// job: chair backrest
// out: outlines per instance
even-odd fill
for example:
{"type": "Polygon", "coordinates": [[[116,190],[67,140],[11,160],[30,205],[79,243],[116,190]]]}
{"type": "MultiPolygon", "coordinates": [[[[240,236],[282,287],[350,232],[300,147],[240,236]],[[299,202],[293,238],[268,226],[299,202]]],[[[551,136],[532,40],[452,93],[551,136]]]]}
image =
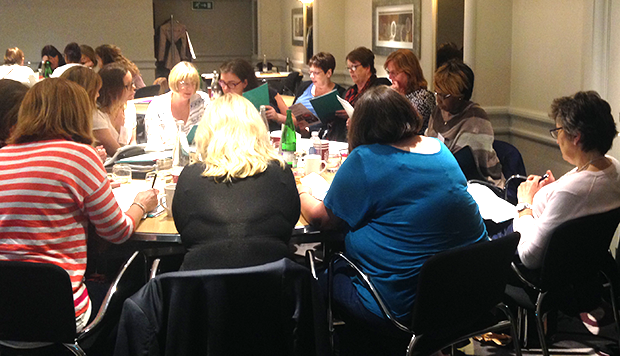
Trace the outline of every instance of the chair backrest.
{"type": "Polygon", "coordinates": [[[280,94],[294,95],[298,87],[302,80],[303,76],[302,74],[296,71],[292,71],[292,72],[288,74],[286,78],[282,80],[282,88],[280,94]]]}
{"type": "Polygon", "coordinates": [[[487,180],[481,173],[478,165],[475,161],[472,150],[470,146],[466,146],[454,153],[454,157],[455,157],[459,165],[467,180],[478,180],[485,181],[487,180]]]}
{"type": "Polygon", "coordinates": [[[496,240],[480,242],[475,244],[442,252],[432,257],[425,262],[420,273],[416,298],[414,305],[412,323],[412,330],[417,334],[431,333],[435,334],[440,333],[448,327],[455,328],[463,327],[476,322],[482,314],[491,310],[503,299],[506,282],[512,271],[510,265],[515,253],[520,236],[517,232],[496,240]]]}
{"type": "Polygon", "coordinates": [[[160,85],[152,85],[150,86],[146,86],[136,90],[134,96],[134,98],[140,98],[154,96],[159,95],[160,85]]]}
{"type": "Polygon", "coordinates": [[[235,269],[203,270],[164,273],[150,280],[144,288],[125,303],[119,329],[115,355],[134,354],[136,344],[151,350],[160,349],[162,355],[180,354],[231,355],[250,353],[261,355],[321,354],[329,348],[325,308],[316,308],[321,298],[312,298],[312,283],[316,284],[308,269],[287,259],[259,266],[235,269]],[[160,331],[153,337],[153,330],[160,331]],[[157,320],[161,325],[152,325],[157,320]]]}
{"type": "Polygon", "coordinates": [[[611,241],[620,221],[620,207],[607,212],[590,215],[567,221],[556,228],[553,232],[544,255],[539,277],[539,285],[543,290],[561,286],[570,283],[591,278],[601,269],[601,265],[607,257],[611,241]]]}
{"type": "Polygon", "coordinates": [[[0,261],[0,340],[32,342],[75,343],[76,333],[76,322],[72,287],[68,273],[62,268],[54,264],[11,261],[0,261]]]}
{"type": "Polygon", "coordinates": [[[502,166],[502,171],[505,177],[508,178],[513,175],[517,174],[527,176],[526,171],[524,163],[522,156],[517,148],[511,144],[507,142],[499,140],[495,140],[493,143],[493,147],[502,166]]]}

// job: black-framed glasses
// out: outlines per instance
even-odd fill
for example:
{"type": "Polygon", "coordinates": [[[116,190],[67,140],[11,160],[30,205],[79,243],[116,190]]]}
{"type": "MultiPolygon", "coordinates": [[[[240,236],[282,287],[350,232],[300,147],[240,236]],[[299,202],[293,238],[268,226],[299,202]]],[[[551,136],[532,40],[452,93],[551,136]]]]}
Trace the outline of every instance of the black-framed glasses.
{"type": "Polygon", "coordinates": [[[241,84],[241,81],[237,82],[236,83],[232,81],[228,82],[226,82],[223,80],[219,80],[218,83],[221,86],[219,87],[224,87],[224,86],[231,89],[234,89],[237,85],[241,84]]]}
{"type": "Polygon", "coordinates": [[[562,127],[556,127],[558,128],[550,129],[549,132],[552,138],[557,139],[558,135],[558,131],[564,128],[562,127]]]}
{"type": "Polygon", "coordinates": [[[356,64],[358,65],[352,65],[351,67],[347,67],[346,69],[351,72],[355,72],[357,69],[357,68],[361,66],[361,64],[356,64]]]}

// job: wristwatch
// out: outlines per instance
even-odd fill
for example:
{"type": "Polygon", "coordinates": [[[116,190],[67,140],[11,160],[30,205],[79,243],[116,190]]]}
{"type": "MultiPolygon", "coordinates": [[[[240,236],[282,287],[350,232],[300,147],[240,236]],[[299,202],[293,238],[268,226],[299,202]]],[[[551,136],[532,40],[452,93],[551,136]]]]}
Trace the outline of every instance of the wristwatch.
{"type": "Polygon", "coordinates": [[[519,212],[519,213],[526,209],[532,209],[532,206],[528,203],[519,202],[516,206],[517,212],[519,212]]]}

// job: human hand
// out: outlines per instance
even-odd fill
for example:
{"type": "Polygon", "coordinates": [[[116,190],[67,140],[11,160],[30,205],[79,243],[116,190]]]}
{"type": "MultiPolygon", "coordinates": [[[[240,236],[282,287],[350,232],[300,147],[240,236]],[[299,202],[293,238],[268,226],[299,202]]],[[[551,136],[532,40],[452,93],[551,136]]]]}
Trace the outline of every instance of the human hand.
{"type": "Polygon", "coordinates": [[[532,204],[534,195],[543,187],[555,181],[554,176],[549,169],[546,173],[548,174],[548,178],[542,179],[543,177],[536,175],[532,175],[528,176],[527,180],[523,182],[518,186],[517,195],[518,201],[525,203],[532,204]]]}
{"type": "Polygon", "coordinates": [[[95,150],[102,162],[105,162],[107,158],[107,154],[105,149],[103,145],[100,145],[95,147],[95,150]]]}
{"type": "Polygon", "coordinates": [[[392,84],[391,88],[396,91],[404,95],[405,94],[404,90],[406,89],[400,87],[397,81],[393,81],[392,84]]]}
{"type": "Polygon", "coordinates": [[[154,210],[158,204],[158,196],[159,190],[155,189],[148,189],[148,190],[140,192],[135,196],[134,202],[142,204],[145,208],[147,212],[154,210]]]}
{"type": "Polygon", "coordinates": [[[304,193],[306,193],[310,195],[311,197],[312,193],[312,189],[308,186],[300,185],[298,187],[297,185],[298,192],[300,196],[304,193]]]}
{"type": "Polygon", "coordinates": [[[265,109],[265,115],[267,118],[267,119],[278,122],[278,114],[272,106],[267,106],[266,104],[265,109]]]}

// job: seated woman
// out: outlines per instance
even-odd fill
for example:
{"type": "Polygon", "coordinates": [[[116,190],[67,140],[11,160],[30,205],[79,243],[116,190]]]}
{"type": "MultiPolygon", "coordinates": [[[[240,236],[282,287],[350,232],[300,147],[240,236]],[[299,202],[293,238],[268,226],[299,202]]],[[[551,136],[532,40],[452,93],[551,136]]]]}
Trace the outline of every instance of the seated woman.
{"type": "MultiPolygon", "coordinates": [[[[220,67],[220,79],[219,84],[224,93],[235,93],[241,95],[245,92],[255,88],[259,86],[259,82],[255,75],[254,69],[250,63],[242,59],[236,59],[224,63],[220,67]]],[[[276,130],[280,130],[281,126],[286,120],[286,111],[288,108],[280,94],[275,90],[269,87],[269,99],[270,105],[266,105],[266,114],[268,121],[270,131],[276,130]]]]}
{"type": "MultiPolygon", "coordinates": [[[[345,242],[345,254],[351,259],[369,276],[390,310],[399,321],[407,325],[410,321],[412,308],[416,297],[417,281],[423,263],[436,253],[487,239],[487,234],[476,203],[467,191],[467,183],[454,157],[439,140],[418,135],[421,119],[409,101],[403,96],[386,86],[378,86],[369,89],[358,101],[349,128],[349,147],[351,152],[336,174],[323,202],[312,197],[310,188],[303,186],[299,187],[302,215],[308,221],[321,229],[342,228],[346,231],[345,242]]],[[[369,325],[379,331],[390,327],[371,295],[357,279],[350,276],[344,268],[337,268],[334,277],[334,299],[347,325],[369,325]]]]}
{"type": "Polygon", "coordinates": [[[38,77],[30,67],[24,66],[24,52],[17,47],[6,49],[4,60],[4,65],[0,66],[0,79],[9,79],[17,81],[31,88],[38,80],[38,77]]]}
{"type": "MultiPolygon", "coordinates": [[[[345,89],[339,85],[332,82],[331,77],[335,69],[336,63],[335,58],[329,53],[323,52],[319,52],[312,57],[308,62],[311,81],[302,82],[296,92],[294,103],[301,103],[316,116],[316,112],[310,101],[312,98],[326,94],[333,90],[337,90],[339,96],[343,97],[345,89]]],[[[321,125],[319,136],[326,139],[346,142],[346,118],[341,117],[336,119],[327,125],[321,125]]],[[[303,120],[296,118],[303,136],[309,136],[309,131],[303,120]]]]}
{"type": "Polygon", "coordinates": [[[41,58],[42,60],[38,67],[40,68],[42,63],[46,61],[50,61],[52,71],[58,67],[66,64],[63,54],[55,47],[52,45],[47,45],[42,48],[41,53],[41,58]]]}
{"type": "Polygon", "coordinates": [[[519,258],[528,269],[536,269],[541,266],[542,258],[548,244],[552,231],[562,223],[579,217],[608,211],[620,207],[620,163],[614,157],[604,155],[611,147],[617,132],[610,105],[595,92],[579,92],[572,96],[555,99],[551,106],[551,118],[555,120],[556,128],[551,131],[551,135],[556,138],[564,160],[576,167],[556,180],[551,171],[547,171],[548,177],[542,181],[540,176],[530,175],[526,181],[520,184],[517,195],[519,215],[513,222],[513,230],[521,233],[521,238],[518,248],[519,258]]]}
{"type": "Polygon", "coordinates": [[[422,118],[423,122],[419,134],[424,134],[428,125],[430,117],[436,105],[435,98],[432,92],[427,90],[427,83],[418,60],[415,54],[409,50],[401,49],[391,53],[386,59],[384,66],[388,73],[389,77],[392,82],[392,88],[406,96],[416,109],[422,118]]]}
{"type": "Polygon", "coordinates": [[[22,104],[17,123],[5,147],[0,150],[0,189],[3,193],[0,197],[0,253],[0,259],[42,263],[52,263],[63,267],[71,277],[75,304],[76,327],[78,331],[85,327],[91,315],[95,315],[98,307],[92,305],[83,280],[87,263],[86,246],[89,225],[93,226],[98,235],[113,243],[122,243],[131,236],[143,215],[157,206],[157,190],[152,189],[137,194],[133,203],[126,212],[122,212],[115,199],[101,161],[91,146],[93,139],[91,131],[92,106],[84,89],[77,84],[61,78],[50,78],[35,84],[26,95],[22,104]]]}
{"type": "Polygon", "coordinates": [[[211,268],[234,268],[258,265],[279,260],[289,255],[288,242],[294,227],[299,218],[300,208],[294,176],[281,157],[272,147],[269,140],[266,126],[255,107],[245,98],[229,93],[217,99],[209,105],[196,133],[197,151],[202,161],[185,167],[179,177],[172,207],[176,227],[187,250],[181,270],[193,270],[211,268]]]}
{"type": "Polygon", "coordinates": [[[155,97],[149,105],[145,117],[145,122],[147,138],[147,142],[151,144],[158,144],[166,146],[174,146],[177,134],[177,121],[183,121],[182,132],[186,134],[201,121],[204,111],[210,100],[208,94],[200,90],[200,76],[194,65],[188,62],[180,62],[174,66],[169,75],[170,92],[155,97]]]}
{"type": "Polygon", "coordinates": [[[453,154],[466,146],[470,146],[476,163],[481,174],[491,183],[501,188],[505,185],[505,179],[502,173],[502,168],[496,153],[493,148],[494,131],[485,111],[476,103],[470,101],[474,86],[474,74],[470,67],[459,60],[451,60],[436,70],[434,78],[434,83],[436,92],[437,106],[433,111],[426,135],[432,137],[439,137],[453,154]]]}
{"type": "MultiPolygon", "coordinates": [[[[104,146],[108,156],[113,156],[122,145],[119,142],[125,122],[125,115],[124,111],[127,101],[132,99],[136,88],[132,85],[132,77],[130,71],[120,64],[113,63],[103,67],[99,72],[102,82],[102,84],[97,101],[98,105],[98,109],[93,121],[93,134],[97,142],[104,146]]],[[[123,133],[124,136],[128,135],[123,133]]]]}
{"type": "Polygon", "coordinates": [[[97,70],[99,69],[99,65],[95,51],[92,47],[88,46],[89,45],[82,44],[81,46],[80,44],[81,56],[80,63],[85,66],[92,69],[97,70]]]}

